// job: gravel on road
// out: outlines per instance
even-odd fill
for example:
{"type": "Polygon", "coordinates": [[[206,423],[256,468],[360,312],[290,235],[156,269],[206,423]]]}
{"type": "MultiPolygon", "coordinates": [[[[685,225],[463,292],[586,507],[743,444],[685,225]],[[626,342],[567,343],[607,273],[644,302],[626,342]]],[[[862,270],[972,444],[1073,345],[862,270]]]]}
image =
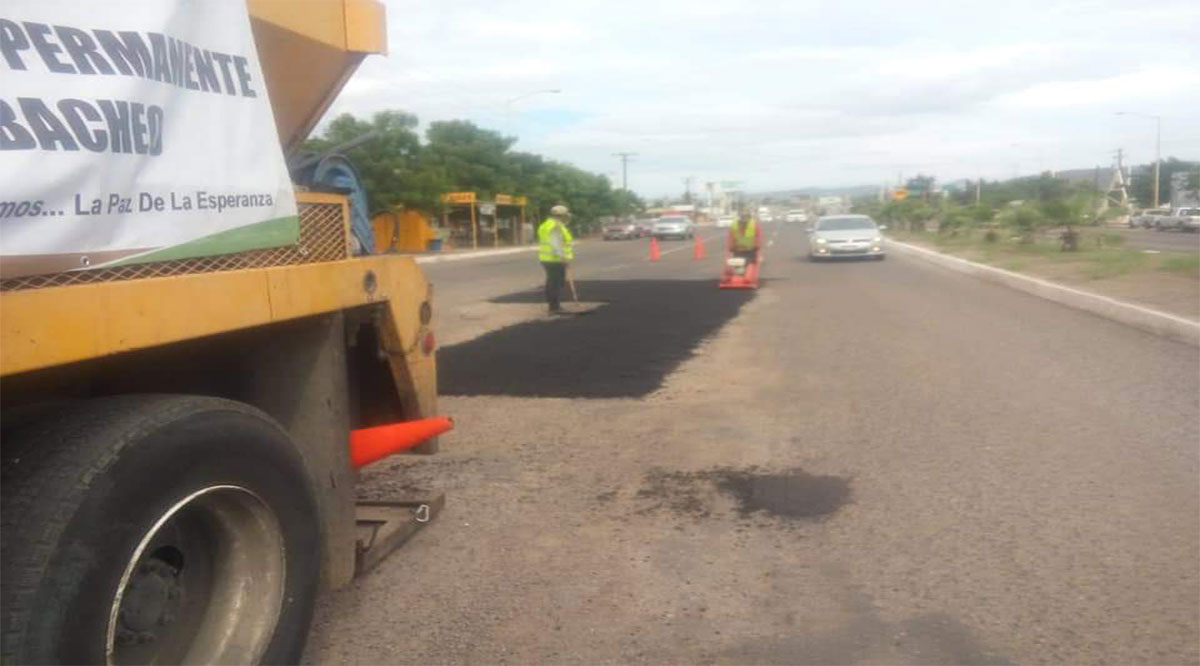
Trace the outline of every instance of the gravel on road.
{"type": "Polygon", "coordinates": [[[306,655],[310,663],[371,664],[945,663],[968,664],[1194,664],[1200,641],[1200,460],[1200,350],[897,256],[885,262],[807,263],[799,231],[780,232],[762,289],[734,308],[711,283],[717,261],[638,264],[608,285],[587,284],[588,297],[612,302],[575,321],[518,325],[446,350],[445,381],[465,395],[443,397],[442,408],[457,419],[438,456],[392,458],[363,470],[364,493],[375,498],[420,487],[445,490],[448,504],[438,520],[367,576],[323,601],[306,655]],[[640,302],[621,281],[671,281],[682,306],[660,322],[679,346],[652,346],[652,381],[637,373],[624,374],[613,343],[596,359],[576,359],[585,349],[550,330],[586,337],[628,316],[615,308],[640,302]],[[511,359],[488,358],[486,346],[520,358],[523,340],[548,361],[600,379],[606,389],[591,397],[551,372],[552,398],[473,373],[508,368],[527,381],[534,379],[511,359]],[[688,283],[708,279],[711,293],[688,283]]]}

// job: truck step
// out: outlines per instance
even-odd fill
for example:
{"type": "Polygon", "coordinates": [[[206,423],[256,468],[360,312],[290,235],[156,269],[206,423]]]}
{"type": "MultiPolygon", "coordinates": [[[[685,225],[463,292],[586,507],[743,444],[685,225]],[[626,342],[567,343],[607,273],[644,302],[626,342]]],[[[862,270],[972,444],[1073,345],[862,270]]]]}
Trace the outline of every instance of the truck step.
{"type": "Polygon", "coordinates": [[[401,546],[439,514],[445,503],[444,492],[432,492],[424,495],[405,496],[387,501],[360,501],[356,503],[356,522],[357,534],[355,575],[360,576],[371,570],[393,551],[401,546]]]}

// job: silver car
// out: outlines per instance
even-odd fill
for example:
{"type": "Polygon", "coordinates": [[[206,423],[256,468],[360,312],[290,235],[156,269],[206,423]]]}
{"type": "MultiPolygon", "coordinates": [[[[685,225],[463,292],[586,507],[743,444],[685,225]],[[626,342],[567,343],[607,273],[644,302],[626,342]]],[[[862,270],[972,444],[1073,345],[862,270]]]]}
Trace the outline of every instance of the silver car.
{"type": "Polygon", "coordinates": [[[878,226],[868,215],[835,215],[822,217],[814,224],[809,237],[809,256],[814,261],[837,257],[869,257],[882,261],[885,256],[881,232],[885,227],[878,226]]]}
{"type": "Polygon", "coordinates": [[[688,239],[694,237],[695,225],[689,218],[681,216],[666,216],[658,218],[653,227],[653,234],[656,238],[663,239],[669,238],[688,239]]]}

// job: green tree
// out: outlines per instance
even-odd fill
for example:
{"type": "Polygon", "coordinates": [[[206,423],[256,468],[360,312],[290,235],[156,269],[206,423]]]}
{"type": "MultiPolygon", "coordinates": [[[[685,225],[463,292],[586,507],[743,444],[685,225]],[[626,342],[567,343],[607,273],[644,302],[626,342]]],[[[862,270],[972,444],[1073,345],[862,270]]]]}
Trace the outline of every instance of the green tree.
{"type": "MultiPolygon", "coordinates": [[[[1153,179],[1154,164],[1138,165],[1132,169],[1132,182],[1129,189],[1130,197],[1136,201],[1139,206],[1148,207],[1153,203],[1153,179]]],[[[1173,157],[1169,157],[1162,162],[1160,169],[1159,198],[1161,205],[1166,205],[1171,195],[1170,188],[1171,176],[1176,173],[1183,172],[1195,172],[1200,175],[1200,162],[1183,160],[1173,157]]]]}
{"type": "Polygon", "coordinates": [[[401,111],[382,111],[367,121],[346,114],[335,119],[321,136],[308,142],[307,149],[322,151],[373,131],[373,139],[345,152],[361,172],[373,210],[401,205],[431,212],[441,211],[440,195],[450,191],[473,191],[485,200],[502,193],[528,196],[531,214],[536,218],[546,215],[553,205],[564,204],[573,210],[572,226],[581,233],[595,229],[601,216],[630,214],[644,209],[644,203],[632,192],[614,190],[607,178],[530,153],[510,151],[515,139],[461,120],[432,122],[426,131],[424,144],[416,131],[417,117],[401,111]]]}
{"type": "Polygon", "coordinates": [[[1002,223],[1018,235],[1022,244],[1030,244],[1034,242],[1037,229],[1044,222],[1044,216],[1041,208],[1036,203],[1027,202],[1017,205],[1011,206],[1002,211],[998,217],[1002,223]]]}
{"type": "Polygon", "coordinates": [[[427,169],[423,163],[421,141],[415,130],[418,121],[414,115],[399,111],[383,111],[376,113],[369,122],[345,113],[333,120],[322,135],[306,142],[305,149],[316,152],[323,152],[370,132],[376,133],[373,138],[345,152],[346,157],[352,161],[360,172],[372,211],[399,205],[427,208],[436,204],[442,184],[438,180],[439,173],[427,169]]]}
{"type": "Polygon", "coordinates": [[[426,132],[426,138],[424,166],[442,171],[447,181],[447,185],[454,191],[474,191],[486,200],[498,193],[510,193],[518,184],[509,165],[507,152],[516,139],[512,137],[506,137],[497,132],[480,128],[469,121],[455,120],[432,122],[426,132]]]}
{"type": "Polygon", "coordinates": [[[646,208],[645,204],[637,194],[625,189],[614,189],[612,193],[614,213],[618,215],[625,216],[641,213],[646,208]]]}
{"type": "Polygon", "coordinates": [[[990,222],[995,218],[996,210],[990,205],[983,203],[973,204],[967,208],[972,223],[977,224],[985,224],[990,222]]]}

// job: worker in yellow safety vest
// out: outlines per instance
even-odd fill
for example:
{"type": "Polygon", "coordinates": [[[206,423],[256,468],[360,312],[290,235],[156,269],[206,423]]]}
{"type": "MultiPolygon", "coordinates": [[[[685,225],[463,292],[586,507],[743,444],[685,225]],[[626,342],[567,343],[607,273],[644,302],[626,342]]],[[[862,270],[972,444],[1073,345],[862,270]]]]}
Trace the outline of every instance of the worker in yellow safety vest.
{"type": "Polygon", "coordinates": [[[733,256],[744,258],[748,264],[757,261],[759,251],[761,247],[761,227],[749,212],[742,212],[739,220],[730,226],[730,232],[728,238],[727,247],[733,256]]]}
{"type": "Polygon", "coordinates": [[[537,234],[539,245],[539,260],[545,272],[546,277],[545,288],[545,295],[550,314],[558,314],[562,312],[560,304],[560,293],[566,279],[566,273],[569,263],[574,259],[573,238],[565,222],[571,217],[567,206],[557,205],[552,207],[548,218],[538,227],[537,234]]]}

